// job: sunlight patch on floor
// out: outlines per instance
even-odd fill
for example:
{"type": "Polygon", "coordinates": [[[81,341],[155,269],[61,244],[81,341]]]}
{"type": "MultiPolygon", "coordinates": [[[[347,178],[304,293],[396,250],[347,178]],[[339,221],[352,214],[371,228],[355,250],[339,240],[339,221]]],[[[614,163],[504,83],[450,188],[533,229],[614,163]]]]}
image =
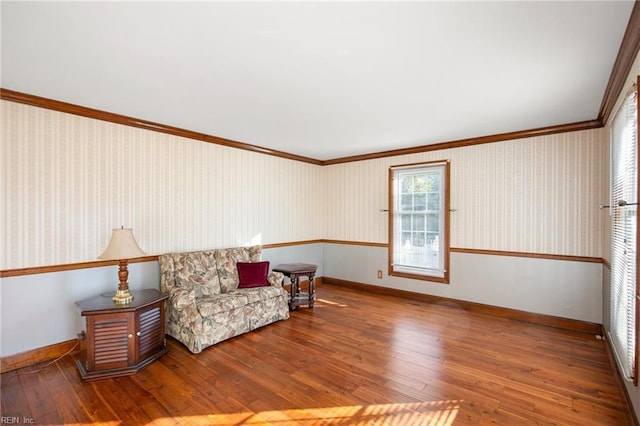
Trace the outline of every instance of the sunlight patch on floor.
{"type": "MultiPolygon", "coordinates": [[[[330,301],[325,299],[316,299],[316,303],[319,302],[323,303],[321,304],[331,305],[339,307],[348,307],[348,305],[330,301]]],[[[318,306],[317,304],[316,306],[318,306]]]]}
{"type": "Polygon", "coordinates": [[[285,425],[293,423],[307,425],[345,424],[354,425],[414,425],[437,426],[450,426],[454,424],[461,401],[455,400],[441,401],[364,405],[344,406],[265,411],[256,413],[249,412],[195,416],[187,416],[157,419],[146,425],[158,426],[168,424],[209,425],[231,426],[236,425],[285,425]]]}

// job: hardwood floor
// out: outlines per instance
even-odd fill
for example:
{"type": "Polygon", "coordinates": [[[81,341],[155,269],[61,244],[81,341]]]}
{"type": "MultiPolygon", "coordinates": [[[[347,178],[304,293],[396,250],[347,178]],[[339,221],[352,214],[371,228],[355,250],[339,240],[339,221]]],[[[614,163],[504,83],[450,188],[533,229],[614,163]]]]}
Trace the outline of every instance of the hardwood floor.
{"type": "Polygon", "coordinates": [[[82,424],[99,423],[113,425],[213,424],[218,425],[261,424],[284,425],[305,424],[487,425],[561,424],[574,425],[632,425],[634,420],[608,360],[605,343],[592,335],[470,313],[455,308],[387,296],[373,295],[325,284],[319,288],[315,309],[299,308],[288,321],[282,321],[219,344],[198,355],[190,354],[179,342],[168,338],[169,353],[135,376],[89,382],[81,382],[75,363],[76,355],[67,356],[50,365],[21,369],[1,375],[1,416],[18,418],[23,423],[31,418],[35,424],[82,424]]]}

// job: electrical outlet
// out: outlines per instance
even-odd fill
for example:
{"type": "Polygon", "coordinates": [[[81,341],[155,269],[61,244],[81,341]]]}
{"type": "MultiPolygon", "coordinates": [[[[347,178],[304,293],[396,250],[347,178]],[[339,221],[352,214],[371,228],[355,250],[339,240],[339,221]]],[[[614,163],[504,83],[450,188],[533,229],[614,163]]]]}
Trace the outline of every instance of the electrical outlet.
{"type": "Polygon", "coordinates": [[[382,279],[382,270],[378,270],[377,273],[377,277],[378,279],[382,279]]]}

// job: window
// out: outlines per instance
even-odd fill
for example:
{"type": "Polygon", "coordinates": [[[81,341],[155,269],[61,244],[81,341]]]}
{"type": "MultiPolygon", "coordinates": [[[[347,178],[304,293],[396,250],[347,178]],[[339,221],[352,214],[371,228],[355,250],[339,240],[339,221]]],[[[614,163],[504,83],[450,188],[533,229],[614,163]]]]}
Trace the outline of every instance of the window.
{"type": "Polygon", "coordinates": [[[638,195],[637,124],[637,91],[632,91],[625,99],[613,122],[611,140],[611,212],[612,216],[611,303],[611,324],[610,339],[612,347],[625,376],[633,379],[637,385],[637,354],[635,305],[637,288],[637,230],[638,217],[636,203],[640,201],[638,195]]]}
{"type": "Polygon", "coordinates": [[[439,162],[390,167],[389,175],[390,207],[389,231],[390,229],[389,270],[391,275],[448,283],[449,249],[449,162],[439,162]]]}

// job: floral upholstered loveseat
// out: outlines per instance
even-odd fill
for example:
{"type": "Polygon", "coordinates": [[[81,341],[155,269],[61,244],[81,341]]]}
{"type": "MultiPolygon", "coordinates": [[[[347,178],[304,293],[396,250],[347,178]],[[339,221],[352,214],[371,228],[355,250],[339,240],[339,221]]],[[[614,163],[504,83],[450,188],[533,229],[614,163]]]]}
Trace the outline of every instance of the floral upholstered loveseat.
{"type": "Polygon", "coordinates": [[[244,247],[182,253],[170,253],[159,256],[161,291],[169,295],[167,302],[167,333],[181,342],[193,353],[199,353],[207,347],[230,338],[256,329],[279,320],[289,319],[289,313],[286,290],[282,286],[284,276],[280,273],[271,271],[267,276],[268,262],[260,262],[261,246],[244,247]],[[263,286],[246,288],[239,288],[240,280],[237,262],[242,262],[242,271],[245,271],[246,263],[263,263],[266,280],[263,286]]]}

